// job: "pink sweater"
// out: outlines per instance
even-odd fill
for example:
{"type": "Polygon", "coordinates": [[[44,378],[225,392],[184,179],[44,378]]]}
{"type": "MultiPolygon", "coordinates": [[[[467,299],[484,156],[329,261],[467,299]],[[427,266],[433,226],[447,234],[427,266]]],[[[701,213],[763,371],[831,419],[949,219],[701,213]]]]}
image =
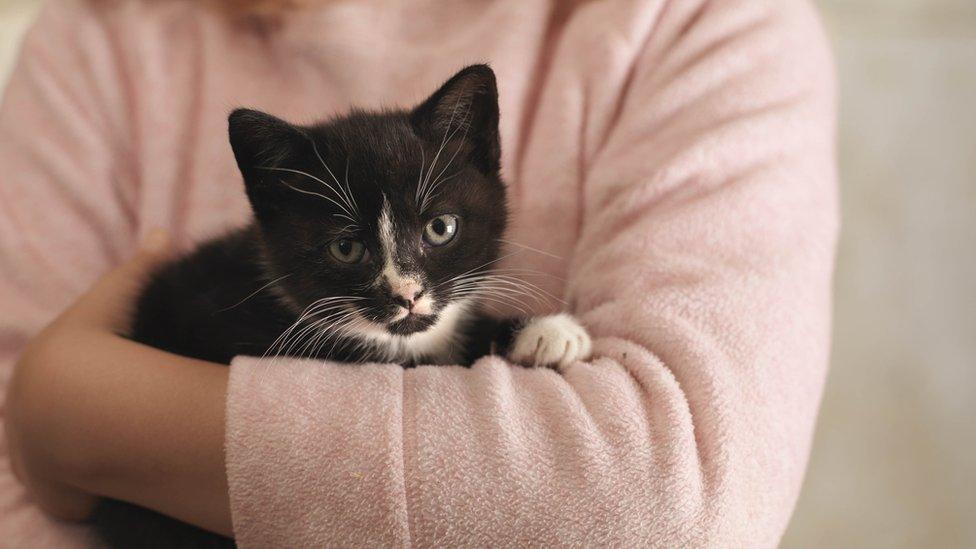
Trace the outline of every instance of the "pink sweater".
{"type": "MultiPolygon", "coordinates": [[[[831,282],[837,219],[832,65],[816,16],[804,0],[672,0],[416,2],[380,9],[381,2],[326,2],[275,27],[236,24],[183,0],[89,4],[74,0],[48,7],[28,37],[0,111],[0,376],[3,383],[24,343],[105,270],[128,256],[142,233],[157,225],[170,228],[184,247],[244,222],[250,215],[225,133],[225,116],[234,106],[253,106],[301,123],[360,105],[413,104],[465,63],[489,61],[499,75],[505,176],[510,186],[515,224],[507,238],[548,253],[516,253],[504,265],[544,270],[546,289],[562,295],[595,338],[595,358],[557,372],[514,367],[497,357],[484,358],[471,369],[292,362],[270,369],[254,358],[240,357],[231,366],[226,447],[235,533],[244,547],[364,544],[412,546],[491,545],[775,546],[785,529],[801,485],[828,358],[831,282]]],[[[0,455],[0,545],[84,545],[85,528],[54,523],[32,506],[0,455]]]]}

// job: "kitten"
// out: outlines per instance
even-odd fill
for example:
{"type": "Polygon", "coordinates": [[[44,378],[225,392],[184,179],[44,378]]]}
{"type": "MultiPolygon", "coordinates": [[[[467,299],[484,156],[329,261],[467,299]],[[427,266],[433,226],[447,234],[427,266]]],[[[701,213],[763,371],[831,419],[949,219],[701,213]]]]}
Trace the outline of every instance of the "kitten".
{"type": "MultiPolygon", "coordinates": [[[[412,111],[356,112],[322,124],[299,127],[258,111],[236,110],[229,117],[230,140],[255,218],[252,225],[205,244],[189,256],[165,266],[155,275],[139,299],[131,337],[137,341],[182,355],[228,364],[235,355],[284,355],[354,362],[396,362],[408,366],[420,364],[466,364],[495,351],[528,366],[555,366],[586,358],[591,347],[587,332],[570,316],[563,314],[529,319],[496,320],[482,313],[481,305],[495,302],[517,304],[525,295],[539,295],[539,288],[494,271],[507,221],[506,189],[500,175],[499,111],[494,73],[485,65],[475,65],[462,70],[412,111]]],[[[95,515],[98,529],[107,545],[122,547],[232,547],[232,541],[129,504],[107,500],[95,515]]]]}

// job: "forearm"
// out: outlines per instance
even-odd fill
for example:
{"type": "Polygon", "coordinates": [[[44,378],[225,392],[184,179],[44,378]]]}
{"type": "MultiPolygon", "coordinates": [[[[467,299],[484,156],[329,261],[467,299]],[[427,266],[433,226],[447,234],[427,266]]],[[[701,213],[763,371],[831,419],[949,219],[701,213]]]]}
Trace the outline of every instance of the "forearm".
{"type": "Polygon", "coordinates": [[[26,460],[53,481],[93,494],[136,503],[225,535],[232,534],[223,450],[225,403],[228,373],[226,366],[175,356],[102,331],[79,328],[55,331],[56,341],[49,341],[24,355],[18,378],[18,403],[11,403],[28,429],[23,429],[26,460]]]}

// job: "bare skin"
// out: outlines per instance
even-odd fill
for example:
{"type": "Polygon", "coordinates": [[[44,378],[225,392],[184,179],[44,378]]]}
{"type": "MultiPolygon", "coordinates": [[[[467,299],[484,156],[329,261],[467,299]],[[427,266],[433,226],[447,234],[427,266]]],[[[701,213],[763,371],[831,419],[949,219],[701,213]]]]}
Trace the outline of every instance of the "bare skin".
{"type": "Polygon", "coordinates": [[[145,276],[169,255],[166,234],[153,232],[133,259],[104,276],[82,297],[31,341],[14,369],[6,400],[5,429],[13,470],[43,509],[60,519],[80,521],[89,517],[101,496],[136,503],[227,536],[233,535],[223,448],[228,367],[175,355],[138,344],[116,334],[125,332],[129,310],[145,276]]]}

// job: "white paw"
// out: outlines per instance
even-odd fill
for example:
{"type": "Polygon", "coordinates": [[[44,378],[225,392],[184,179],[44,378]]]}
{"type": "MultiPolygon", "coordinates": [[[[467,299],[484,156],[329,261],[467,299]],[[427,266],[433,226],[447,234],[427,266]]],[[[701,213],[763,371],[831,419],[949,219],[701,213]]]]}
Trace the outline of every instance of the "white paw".
{"type": "Polygon", "coordinates": [[[528,366],[537,367],[564,367],[576,361],[588,359],[591,351],[591,340],[584,327],[568,314],[559,314],[533,318],[518,332],[509,354],[509,360],[528,366]]]}

